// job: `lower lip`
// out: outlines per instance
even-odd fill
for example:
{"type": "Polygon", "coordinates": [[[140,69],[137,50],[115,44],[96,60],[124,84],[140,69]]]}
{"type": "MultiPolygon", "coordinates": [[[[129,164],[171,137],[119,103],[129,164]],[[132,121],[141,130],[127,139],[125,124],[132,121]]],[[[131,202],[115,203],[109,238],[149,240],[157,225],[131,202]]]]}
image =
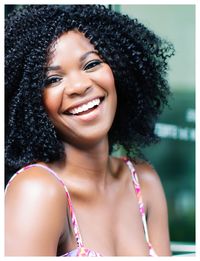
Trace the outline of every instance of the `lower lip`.
{"type": "Polygon", "coordinates": [[[77,115],[69,116],[74,118],[76,119],[80,119],[78,120],[84,121],[86,122],[91,121],[97,118],[100,114],[102,110],[102,103],[105,101],[102,101],[95,109],[89,112],[82,115],[77,115]]]}

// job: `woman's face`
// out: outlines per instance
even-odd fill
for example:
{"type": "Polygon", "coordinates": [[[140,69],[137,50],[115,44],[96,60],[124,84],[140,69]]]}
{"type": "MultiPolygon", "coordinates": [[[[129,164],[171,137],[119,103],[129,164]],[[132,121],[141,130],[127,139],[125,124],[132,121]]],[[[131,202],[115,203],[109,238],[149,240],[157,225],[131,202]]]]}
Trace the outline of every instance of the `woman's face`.
{"type": "Polygon", "coordinates": [[[44,90],[44,104],[49,116],[61,138],[68,143],[75,145],[88,144],[98,142],[106,136],[112,124],[116,110],[117,103],[117,99],[113,74],[110,67],[102,61],[94,47],[84,35],[77,31],[70,31],[62,35],[55,44],[47,69],[46,78],[46,87],[44,90]]]}

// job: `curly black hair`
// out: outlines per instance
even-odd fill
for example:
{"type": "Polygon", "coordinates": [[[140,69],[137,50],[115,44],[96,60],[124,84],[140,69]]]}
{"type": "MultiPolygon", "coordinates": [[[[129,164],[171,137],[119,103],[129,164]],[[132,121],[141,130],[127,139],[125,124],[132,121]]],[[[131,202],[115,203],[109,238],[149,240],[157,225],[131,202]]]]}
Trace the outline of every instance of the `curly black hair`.
{"type": "Polygon", "coordinates": [[[6,143],[5,150],[7,175],[12,174],[18,169],[27,164],[38,161],[49,162],[61,159],[64,155],[64,150],[62,142],[59,138],[53,125],[49,119],[43,104],[42,97],[45,75],[44,66],[47,61],[49,47],[62,33],[70,30],[77,29],[85,35],[95,47],[104,61],[110,66],[113,71],[118,99],[117,112],[109,136],[110,148],[114,144],[122,144],[129,153],[132,148],[137,152],[142,147],[158,140],[154,132],[155,123],[165,104],[170,93],[169,86],[166,79],[168,68],[168,58],[174,54],[174,50],[172,44],[160,38],[135,19],[131,19],[127,16],[114,12],[103,6],[97,5],[28,5],[18,10],[14,10],[5,20],[5,57],[6,117],[6,143]]]}

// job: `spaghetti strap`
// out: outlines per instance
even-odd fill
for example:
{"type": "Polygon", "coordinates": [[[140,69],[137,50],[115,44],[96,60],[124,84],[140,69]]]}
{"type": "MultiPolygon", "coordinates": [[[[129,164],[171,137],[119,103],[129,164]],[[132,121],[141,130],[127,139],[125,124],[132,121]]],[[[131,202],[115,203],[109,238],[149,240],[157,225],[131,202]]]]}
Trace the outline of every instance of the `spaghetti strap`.
{"type": "Polygon", "coordinates": [[[40,167],[44,169],[45,169],[57,179],[63,186],[66,193],[69,209],[72,222],[72,224],[74,231],[75,236],[78,247],[82,247],[83,245],[82,239],[79,228],[77,220],[75,214],[71,199],[67,188],[65,184],[62,179],[58,176],[58,174],[48,167],[41,164],[32,164],[24,167],[15,173],[11,178],[8,183],[6,187],[5,192],[5,194],[9,186],[15,177],[20,173],[30,168],[35,167],[40,167]]]}
{"type": "MultiPolygon", "coordinates": [[[[72,204],[71,198],[65,183],[64,182],[58,175],[58,174],[48,167],[41,164],[33,164],[25,167],[21,169],[12,176],[6,187],[6,190],[16,176],[18,174],[30,168],[35,167],[40,167],[47,170],[50,174],[51,174],[61,183],[65,190],[69,207],[72,224],[77,244],[77,248],[72,250],[73,251],[68,252],[61,256],[75,257],[73,256],[102,256],[102,255],[84,246],[82,240],[78,224],[72,204]]],[[[157,256],[149,241],[146,220],[145,216],[144,207],[141,195],[141,191],[136,172],[134,167],[131,161],[125,158],[123,158],[127,165],[130,170],[132,179],[135,189],[138,200],[139,207],[142,218],[143,225],[146,239],[149,247],[149,255],[152,256],[157,256]]]]}
{"type": "Polygon", "coordinates": [[[128,159],[124,158],[124,160],[126,163],[129,169],[130,169],[132,181],[136,192],[136,194],[138,201],[139,209],[141,214],[143,225],[145,236],[147,242],[150,247],[151,245],[149,239],[148,231],[147,226],[146,217],[144,207],[143,198],[142,200],[141,190],[137,174],[134,167],[132,162],[128,159]]]}

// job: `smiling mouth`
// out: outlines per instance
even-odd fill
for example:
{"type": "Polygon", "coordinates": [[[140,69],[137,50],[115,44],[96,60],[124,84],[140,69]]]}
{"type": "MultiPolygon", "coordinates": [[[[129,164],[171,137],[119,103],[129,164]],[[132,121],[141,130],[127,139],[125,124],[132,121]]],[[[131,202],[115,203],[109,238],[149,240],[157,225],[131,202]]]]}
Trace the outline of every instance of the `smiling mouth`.
{"type": "Polygon", "coordinates": [[[64,112],[66,115],[77,116],[86,114],[96,109],[101,103],[104,99],[104,97],[100,97],[102,98],[96,98],[84,104],[71,109],[64,112]]]}

